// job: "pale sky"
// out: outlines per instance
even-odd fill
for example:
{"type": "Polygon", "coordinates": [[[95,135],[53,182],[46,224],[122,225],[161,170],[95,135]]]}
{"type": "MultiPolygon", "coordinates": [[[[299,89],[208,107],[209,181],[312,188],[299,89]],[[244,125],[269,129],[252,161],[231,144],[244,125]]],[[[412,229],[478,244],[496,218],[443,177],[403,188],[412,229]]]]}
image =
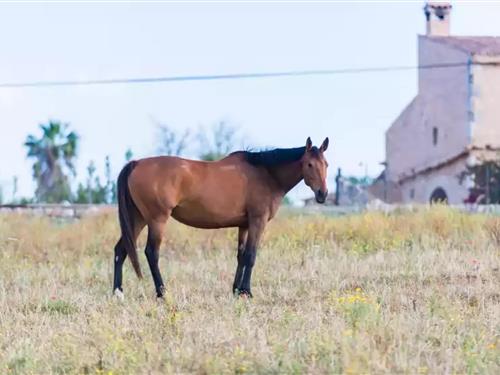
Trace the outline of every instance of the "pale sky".
{"type": "MultiPolygon", "coordinates": [[[[425,32],[423,1],[404,3],[366,3],[198,4],[0,4],[0,83],[51,80],[69,80],[217,74],[410,65],[417,65],[417,35],[425,32]]],[[[316,145],[329,135],[330,191],[334,189],[333,180],[337,168],[341,167],[345,174],[363,175],[366,164],[369,175],[375,176],[381,169],[380,162],[384,160],[384,132],[416,92],[416,71],[308,77],[76,87],[32,88],[0,88],[0,182],[8,201],[14,175],[19,179],[19,196],[31,196],[34,188],[31,176],[31,162],[26,160],[23,142],[29,133],[39,135],[38,124],[53,119],[69,122],[81,138],[78,160],[78,178],[83,181],[89,160],[95,160],[99,172],[103,172],[105,155],[110,155],[114,174],[117,175],[124,162],[124,151],[131,146],[136,158],[155,155],[155,119],[179,130],[211,124],[223,119],[239,126],[244,145],[251,147],[294,147],[303,145],[310,135],[316,145]]],[[[453,35],[500,35],[500,3],[454,2],[450,28],[453,35]]],[[[303,197],[307,192],[302,185],[291,197],[303,197]]]]}

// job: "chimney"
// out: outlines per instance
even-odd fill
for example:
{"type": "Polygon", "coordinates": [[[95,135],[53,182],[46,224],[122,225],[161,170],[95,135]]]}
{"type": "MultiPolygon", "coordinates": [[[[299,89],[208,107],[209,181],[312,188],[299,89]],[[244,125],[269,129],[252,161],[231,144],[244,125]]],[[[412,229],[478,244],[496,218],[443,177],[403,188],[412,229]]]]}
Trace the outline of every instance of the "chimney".
{"type": "Polygon", "coordinates": [[[424,7],[424,11],[426,19],[426,36],[449,36],[450,32],[450,14],[452,6],[449,2],[444,2],[428,1],[424,7]]]}

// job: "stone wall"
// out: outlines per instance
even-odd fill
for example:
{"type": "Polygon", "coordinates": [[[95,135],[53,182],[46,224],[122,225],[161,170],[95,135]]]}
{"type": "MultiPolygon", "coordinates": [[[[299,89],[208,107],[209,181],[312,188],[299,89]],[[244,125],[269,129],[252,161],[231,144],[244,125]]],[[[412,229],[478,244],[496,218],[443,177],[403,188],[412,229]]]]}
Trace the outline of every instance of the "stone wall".
{"type": "Polygon", "coordinates": [[[89,216],[106,212],[116,212],[117,208],[117,205],[97,204],[28,204],[24,205],[10,204],[5,205],[0,205],[0,214],[5,213],[11,213],[35,216],[43,216],[47,217],[77,219],[82,217],[89,216]]]}
{"type": "MultiPolygon", "coordinates": [[[[451,158],[463,152],[470,142],[471,137],[469,121],[469,111],[470,91],[467,66],[426,69],[419,70],[419,94],[394,122],[386,134],[386,148],[388,180],[395,181],[451,158]]],[[[431,37],[419,36],[419,65],[424,66],[451,63],[461,63],[466,64],[469,58],[468,54],[447,45],[431,37]]]]}
{"type": "MultiPolygon", "coordinates": [[[[474,114],[472,124],[472,144],[477,147],[483,148],[488,147],[500,149],[500,66],[496,65],[473,65],[472,70],[472,88],[471,98],[472,102],[471,106],[474,114]]],[[[480,63],[500,63],[500,57],[476,56],[473,60],[480,63]]]]}

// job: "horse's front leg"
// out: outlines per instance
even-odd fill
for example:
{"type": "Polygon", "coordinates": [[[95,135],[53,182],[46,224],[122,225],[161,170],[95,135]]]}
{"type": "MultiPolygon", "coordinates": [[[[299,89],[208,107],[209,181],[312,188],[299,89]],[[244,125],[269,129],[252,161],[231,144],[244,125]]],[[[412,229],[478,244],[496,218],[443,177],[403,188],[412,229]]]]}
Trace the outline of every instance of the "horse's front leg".
{"type": "Polygon", "coordinates": [[[256,255],[258,246],[267,221],[264,217],[259,217],[255,218],[250,218],[249,223],[248,234],[245,246],[245,249],[242,255],[242,272],[241,281],[238,286],[239,295],[252,297],[251,288],[251,280],[252,270],[255,263],[256,255]]]}
{"type": "Polygon", "coordinates": [[[237,260],[237,267],[234,280],[232,289],[234,294],[238,293],[238,289],[241,283],[243,274],[243,256],[245,248],[248,231],[248,228],[239,227],[238,232],[238,237],[237,260]]]}

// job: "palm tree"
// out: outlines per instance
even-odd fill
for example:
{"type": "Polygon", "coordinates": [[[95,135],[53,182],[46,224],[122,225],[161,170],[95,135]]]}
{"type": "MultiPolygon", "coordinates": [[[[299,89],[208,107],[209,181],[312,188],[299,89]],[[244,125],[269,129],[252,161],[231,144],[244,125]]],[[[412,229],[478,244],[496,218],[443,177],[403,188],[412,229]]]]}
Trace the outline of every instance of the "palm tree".
{"type": "Polygon", "coordinates": [[[37,202],[55,203],[71,199],[71,193],[68,174],[75,175],[74,160],[76,157],[76,153],[79,136],[74,132],[68,130],[69,125],[56,121],[49,121],[49,124],[41,124],[42,135],[39,139],[33,135],[29,135],[24,144],[28,148],[27,157],[35,159],[33,166],[33,176],[37,184],[35,195],[37,202]]]}

